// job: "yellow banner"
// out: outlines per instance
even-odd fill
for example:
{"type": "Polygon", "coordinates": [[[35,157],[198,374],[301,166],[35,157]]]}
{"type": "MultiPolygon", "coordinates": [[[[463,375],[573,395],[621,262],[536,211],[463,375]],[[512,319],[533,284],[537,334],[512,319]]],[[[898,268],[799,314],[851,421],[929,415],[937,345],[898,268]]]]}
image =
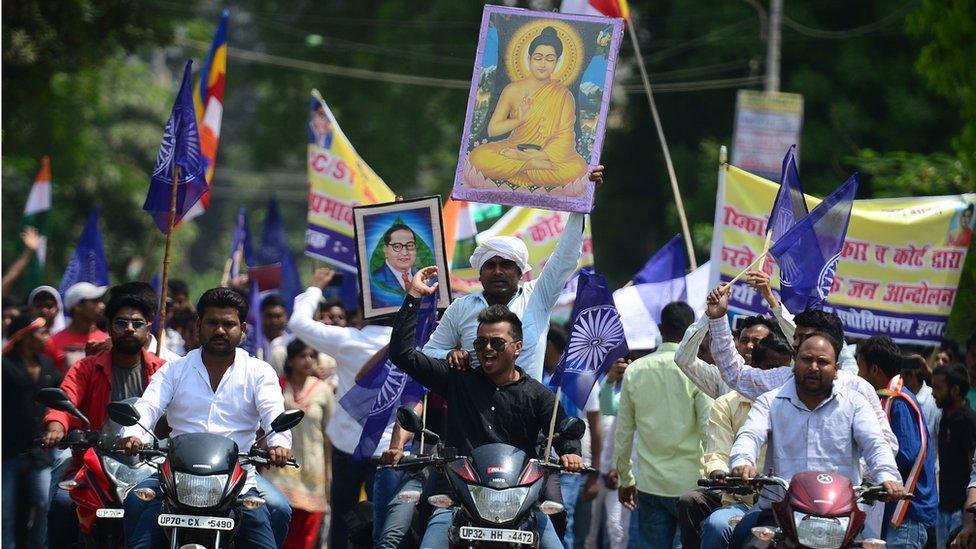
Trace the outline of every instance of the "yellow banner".
{"type": "MultiPolygon", "coordinates": [[[[839,315],[849,335],[863,337],[885,334],[903,343],[935,344],[941,340],[955,297],[972,232],[976,193],[951,196],[856,200],[834,283],[825,308],[839,315]]],[[[750,264],[762,252],[767,218],[779,186],[771,181],[758,177],[733,166],[726,166],[717,199],[711,264],[719,270],[713,277],[729,280],[750,264]]],[[[766,310],[758,293],[738,282],[733,289],[730,306],[741,314],[756,314],[766,310]]],[[[773,275],[773,286],[778,289],[778,280],[771,260],[763,267],[773,275]]],[[[808,208],[812,210],[821,200],[806,195],[808,208]]]]}
{"type": "Polygon", "coordinates": [[[358,154],[339,126],[332,113],[317,91],[313,90],[310,111],[310,120],[308,132],[308,170],[309,188],[306,242],[306,254],[324,260],[351,271],[357,271],[356,263],[352,208],[356,206],[394,201],[395,194],[358,154]]]}
{"type": "MultiPolygon", "coordinates": [[[[533,275],[538,276],[548,259],[554,251],[570,214],[565,212],[518,207],[513,207],[489,229],[478,234],[477,238],[479,242],[492,236],[503,235],[514,236],[523,240],[528,248],[529,260],[532,270],[526,274],[524,280],[530,280],[533,275]]],[[[479,274],[474,268],[452,269],[451,274],[452,291],[459,294],[480,291],[479,274]]],[[[581,257],[576,269],[593,265],[592,238],[589,215],[586,217],[581,257]]]]}

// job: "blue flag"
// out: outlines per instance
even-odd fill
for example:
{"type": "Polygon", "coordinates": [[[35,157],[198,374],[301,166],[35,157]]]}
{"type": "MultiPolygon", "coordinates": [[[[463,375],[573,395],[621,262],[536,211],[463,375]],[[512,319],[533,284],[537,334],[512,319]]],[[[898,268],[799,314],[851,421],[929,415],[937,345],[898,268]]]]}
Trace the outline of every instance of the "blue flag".
{"type": "Polygon", "coordinates": [[[581,272],[577,294],[572,313],[572,326],[564,352],[549,383],[550,387],[561,387],[566,396],[580,409],[585,409],[585,405],[594,386],[616,360],[627,355],[629,351],[621,321],[606,280],[601,274],[581,272]]]}
{"type": "Polygon", "coordinates": [[[260,308],[261,296],[257,281],[256,279],[251,279],[249,289],[249,308],[246,320],[247,327],[246,332],[246,336],[241,345],[250,355],[266,361],[270,359],[270,350],[267,342],[263,334],[260,308]]]}
{"type": "Polygon", "coordinates": [[[240,205],[237,215],[237,222],[234,230],[232,234],[232,243],[230,253],[230,261],[229,278],[232,279],[238,278],[247,267],[254,264],[252,244],[247,219],[246,208],[240,205]]]}
{"type": "Polygon", "coordinates": [[[288,244],[285,227],[276,200],[272,198],[268,204],[268,211],[262,231],[261,244],[256,253],[256,265],[271,265],[279,262],[281,266],[281,282],[278,291],[285,303],[286,308],[290,315],[294,299],[303,290],[300,275],[288,244]]]}
{"type": "Polygon", "coordinates": [[[809,308],[820,309],[831,289],[845,239],[851,212],[858,185],[858,174],[854,173],[848,180],[829,195],[806,216],[798,222],[775,242],[770,251],[780,268],[780,295],[782,303],[790,311],[798,313],[809,308]]]}
{"type": "Polygon", "coordinates": [[[809,213],[806,204],[798,172],[795,155],[796,145],[792,145],[784,158],[782,168],[781,183],[772,207],[767,224],[766,231],[772,231],[772,241],[776,242],[797,222],[809,213]]]}
{"type": "MultiPolygon", "coordinates": [[[[354,460],[368,459],[372,456],[386,428],[394,418],[396,409],[402,405],[412,406],[421,400],[426,393],[426,388],[393,365],[388,356],[388,348],[383,348],[374,359],[374,364],[339,401],[340,405],[363,426],[361,437],[353,456],[354,460]]],[[[415,348],[420,350],[427,341],[436,326],[436,294],[422,301],[415,336],[415,348]]]]}
{"type": "Polygon", "coordinates": [[[74,252],[66,268],[59,286],[59,291],[63,296],[69,287],[80,282],[89,282],[99,286],[106,286],[108,282],[108,265],[104,250],[102,236],[98,226],[99,214],[99,208],[95,207],[90,213],[88,220],[74,252]]]}
{"type": "Polygon", "coordinates": [[[174,166],[179,166],[174,227],[208,189],[205,177],[205,162],[201,153],[199,136],[193,100],[191,73],[192,61],[187,61],[180,89],[165,128],[155,167],[152,174],[148,194],[142,209],[152,214],[158,228],[165,234],[169,232],[170,212],[174,166]]]}
{"type": "Polygon", "coordinates": [[[645,264],[642,268],[633,278],[633,284],[637,285],[647,283],[662,282],[678,278],[683,278],[689,267],[686,250],[680,235],[675,235],[672,239],[657,251],[645,264]]]}

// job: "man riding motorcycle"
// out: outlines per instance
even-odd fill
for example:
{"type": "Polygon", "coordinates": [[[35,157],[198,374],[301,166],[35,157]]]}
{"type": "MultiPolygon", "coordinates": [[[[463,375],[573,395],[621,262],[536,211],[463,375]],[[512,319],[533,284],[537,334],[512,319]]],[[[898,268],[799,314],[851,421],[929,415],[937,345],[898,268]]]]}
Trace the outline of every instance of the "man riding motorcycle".
{"type": "MultiPolygon", "coordinates": [[[[461,454],[470,455],[473,450],[486,444],[498,442],[514,446],[533,456],[539,435],[547,430],[553,409],[555,396],[542,384],[526,375],[515,363],[522,348],[522,324],[518,317],[502,305],[493,305],[479,313],[477,337],[473,343],[481,368],[463,372],[452,369],[447,360],[431,358],[414,349],[414,335],[421,298],[435,292],[437,284],[427,285],[437,274],[437,267],[427,267],[414,276],[403,305],[395,318],[388,355],[394,365],[446,399],[448,408],[445,444],[456,447],[461,454]]],[[[451,523],[451,510],[438,508],[429,520],[422,547],[442,546],[451,523]]],[[[579,440],[560,440],[554,446],[566,471],[577,472],[583,468],[579,440]]],[[[547,516],[539,512],[538,518],[540,547],[562,547],[547,516]]],[[[561,422],[566,416],[561,404],[557,409],[557,421],[561,422]]]]}
{"type": "MultiPolygon", "coordinates": [[[[110,402],[140,396],[154,374],[165,364],[164,360],[148,352],[145,348],[151,329],[151,322],[155,315],[155,303],[129,291],[123,286],[112,288],[106,310],[112,347],[78,361],[67,373],[60,386],[91,424],[91,429],[98,430],[107,419],[107,407],[110,402]]],[[[72,477],[80,465],[81,454],[73,458],[69,455],[55,463],[52,473],[55,488],[48,516],[48,534],[50,547],[71,547],[78,541],[78,521],[74,503],[67,491],[56,489],[57,482],[72,477]]],[[[46,430],[42,438],[43,446],[54,446],[64,438],[67,431],[83,427],[81,421],[68,413],[51,409],[45,417],[46,430]]]]}
{"type": "MultiPolygon", "coordinates": [[[[251,356],[238,346],[244,334],[248,305],[241,293],[229,288],[214,288],[202,294],[197,306],[201,348],[190,352],[186,357],[168,364],[157,373],[135,406],[141,417],[141,423],[150,429],[164,413],[175,437],[188,433],[210,433],[223,435],[233,440],[244,452],[254,444],[258,427],[271,432],[271,421],[285,410],[283,397],[276,374],[270,365],[251,356]]],[[[146,503],[131,493],[125,502],[125,526],[127,547],[137,548],[155,546],[165,541],[162,530],[156,523],[162,504],[158,498],[146,503]]],[[[277,546],[271,527],[271,515],[266,505],[253,509],[245,509],[237,543],[241,547],[273,548],[277,546]]],[[[290,433],[270,433],[268,440],[271,464],[281,467],[292,457],[290,433]]],[[[133,455],[143,446],[143,436],[148,437],[138,425],[127,428],[120,447],[133,455]]],[[[257,495],[255,473],[250,465],[242,495],[257,495]]],[[[159,478],[155,475],[139,485],[159,492],[159,478]]]]}

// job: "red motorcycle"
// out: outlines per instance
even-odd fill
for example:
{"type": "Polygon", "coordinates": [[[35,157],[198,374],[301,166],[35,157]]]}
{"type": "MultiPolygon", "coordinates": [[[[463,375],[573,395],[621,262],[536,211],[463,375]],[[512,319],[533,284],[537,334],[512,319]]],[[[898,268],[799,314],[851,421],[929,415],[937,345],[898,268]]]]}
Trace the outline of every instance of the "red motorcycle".
{"type": "MultiPolygon", "coordinates": [[[[73,477],[59,482],[59,488],[70,492],[71,499],[76,505],[81,540],[86,548],[116,549],[124,545],[122,520],[124,513],[122,503],[131,489],[155,472],[154,465],[140,460],[138,456],[127,456],[113,449],[122,427],[108,419],[99,430],[91,430],[89,421],[74,405],[61,389],[49,388],[40,390],[37,400],[48,407],[66,412],[81,420],[85,428],[70,431],[58,446],[83,452],[82,465],[73,477]]],[[[137,400],[129,398],[126,402],[137,400]]]]}
{"type": "Polygon", "coordinates": [[[864,526],[865,513],[858,507],[858,503],[874,503],[883,499],[888,494],[884,487],[865,485],[854,487],[849,479],[835,472],[821,471],[808,471],[795,474],[790,481],[774,476],[760,476],[750,479],[728,477],[723,479],[703,479],[698,481],[699,486],[744,495],[760,493],[770,499],[779,500],[772,504],[772,511],[778,527],[759,526],[752,528],[751,535],[775,548],[843,549],[858,547],[869,549],[883,549],[886,545],[885,541],[873,538],[857,539],[864,526]]]}

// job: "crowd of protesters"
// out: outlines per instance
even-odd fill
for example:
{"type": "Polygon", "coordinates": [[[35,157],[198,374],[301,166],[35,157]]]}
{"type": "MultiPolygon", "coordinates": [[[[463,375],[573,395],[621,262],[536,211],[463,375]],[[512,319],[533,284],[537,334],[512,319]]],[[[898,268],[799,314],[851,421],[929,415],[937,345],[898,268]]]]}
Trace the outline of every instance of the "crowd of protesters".
{"type": "MultiPolygon", "coordinates": [[[[598,473],[562,473],[548,490],[565,508],[552,517],[552,529],[565,547],[603,548],[734,547],[756,545],[748,529],[773,520],[763,502],[697,487],[697,481],[773,471],[781,477],[808,470],[834,470],[853,480],[883,484],[893,496],[913,492],[913,499],[880,504],[869,513],[863,536],[885,539],[893,547],[945,547],[952,532],[962,529],[954,547],[976,547],[976,493],[973,459],[976,445],[976,333],[961,348],[949,340],[934,348],[900,346],[884,335],[857,340],[846,336],[837,315],[819,310],[787,311],[777,300],[763,271],[752,271],[745,279],[768,302],[769,314],[729,320],[728,293],[716,287],[697,320],[692,303],[673,302],[661,310],[657,347],[631,350],[628,357],[615,362],[582,409],[564,397],[558,408],[587,422],[579,449],[566,447],[570,471],[591,463],[598,473]]],[[[44,408],[34,400],[40,388],[61,387],[97,429],[105,420],[107,403],[142,395],[163,365],[184,360],[210,341],[186,282],[169,280],[165,334],[155,334],[158,295],[148,284],[133,282],[109,288],[82,281],[61,292],[50,286],[34,287],[21,302],[5,291],[3,306],[3,547],[71,547],[78,539],[73,504],[58,483],[79,466],[77,455],[52,447],[79,423],[67,414],[44,408]],[[161,335],[163,352],[154,352],[161,335]]],[[[318,268],[305,291],[289,305],[274,292],[262,298],[258,316],[268,352],[254,366],[271,368],[279,380],[285,409],[303,409],[306,417],[291,434],[291,451],[302,468],[263,470],[255,489],[266,499],[275,545],[289,548],[412,547],[421,542],[413,513],[418,512],[431,525],[421,546],[439,546],[429,533],[440,527],[438,512],[426,516],[398,493],[425,490],[421,479],[381,468],[412,452],[412,435],[389,421],[370,459],[354,458],[363,426],[338,403],[390,345],[394,363],[438,381],[392,339],[403,335],[391,320],[363,321],[355,306],[325,295],[335,273],[318,268]]],[[[550,323],[551,309],[579,259],[583,216],[573,213],[552,258],[531,282],[522,282],[529,268],[527,247],[516,237],[494,237],[482,243],[471,258],[485,289],[453,301],[422,353],[460,373],[483,368],[490,379],[509,342],[518,343],[512,380],[496,382],[496,392],[513,391],[511,398],[535,398],[532,387],[511,388],[522,378],[546,382],[567,345],[567,328],[550,323]],[[518,336],[491,349],[476,334],[483,323],[507,323],[518,336]]],[[[431,429],[471,444],[474,434],[455,432],[481,396],[435,393],[427,400],[426,420],[431,429]]],[[[411,283],[401,315],[431,290],[420,272],[411,283]]]]}

